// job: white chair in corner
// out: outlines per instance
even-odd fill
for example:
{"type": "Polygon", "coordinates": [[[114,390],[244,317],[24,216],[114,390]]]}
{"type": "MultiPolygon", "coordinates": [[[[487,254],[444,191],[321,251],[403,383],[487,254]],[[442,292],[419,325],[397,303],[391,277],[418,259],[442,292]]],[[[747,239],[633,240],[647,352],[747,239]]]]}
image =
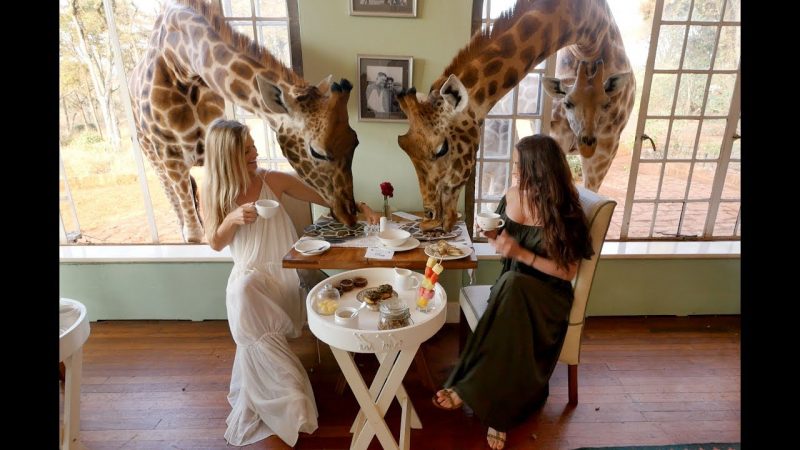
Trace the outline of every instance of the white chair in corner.
{"type": "MultiPolygon", "coordinates": [[[[578,403],[578,391],[577,370],[580,359],[580,346],[585,317],[586,308],[597,264],[613,212],[616,206],[616,201],[602,196],[578,185],[580,201],[588,222],[594,254],[590,259],[581,260],[575,279],[573,280],[574,298],[570,313],[568,331],[558,360],[568,365],[569,404],[574,405],[578,403]]],[[[461,328],[468,326],[470,330],[474,330],[480,318],[487,309],[490,285],[469,285],[460,289],[461,328]]],[[[462,331],[462,335],[468,334],[462,331]]]]}
{"type": "Polygon", "coordinates": [[[80,302],[66,298],[60,298],[59,321],[60,330],[59,351],[59,359],[65,366],[64,409],[64,419],[61,450],[72,450],[84,448],[79,440],[80,424],[80,397],[82,362],[82,347],[90,333],[90,329],[86,307],[80,302]]]}

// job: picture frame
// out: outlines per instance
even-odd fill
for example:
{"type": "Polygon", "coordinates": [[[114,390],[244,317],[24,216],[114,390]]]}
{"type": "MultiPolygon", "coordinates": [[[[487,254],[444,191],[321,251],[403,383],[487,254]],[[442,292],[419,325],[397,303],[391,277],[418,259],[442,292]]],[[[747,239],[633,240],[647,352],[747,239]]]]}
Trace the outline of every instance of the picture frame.
{"type": "Polygon", "coordinates": [[[348,0],[350,12],[350,16],[372,16],[395,17],[417,17],[417,0],[348,0]]]}
{"type": "Polygon", "coordinates": [[[413,56],[357,55],[359,106],[359,121],[395,122],[408,120],[405,114],[400,108],[397,99],[397,93],[408,89],[412,86],[413,74],[413,56]]]}

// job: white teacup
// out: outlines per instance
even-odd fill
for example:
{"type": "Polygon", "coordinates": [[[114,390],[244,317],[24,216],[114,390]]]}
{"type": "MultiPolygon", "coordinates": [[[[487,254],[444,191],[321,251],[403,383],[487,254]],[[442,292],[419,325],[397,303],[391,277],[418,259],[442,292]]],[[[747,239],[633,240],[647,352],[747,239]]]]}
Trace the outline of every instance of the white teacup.
{"type": "Polygon", "coordinates": [[[274,216],[278,211],[279,207],[279,203],[275,200],[263,199],[255,202],[255,205],[258,215],[265,219],[268,219],[274,216]]]}
{"type": "Polygon", "coordinates": [[[395,277],[394,282],[394,287],[396,291],[400,292],[406,290],[418,288],[420,283],[418,278],[414,277],[411,270],[402,268],[394,268],[395,277]]]}
{"type": "Polygon", "coordinates": [[[502,227],[505,223],[500,214],[495,213],[491,212],[483,212],[478,214],[476,219],[479,226],[482,230],[486,231],[490,231],[502,227]]]}

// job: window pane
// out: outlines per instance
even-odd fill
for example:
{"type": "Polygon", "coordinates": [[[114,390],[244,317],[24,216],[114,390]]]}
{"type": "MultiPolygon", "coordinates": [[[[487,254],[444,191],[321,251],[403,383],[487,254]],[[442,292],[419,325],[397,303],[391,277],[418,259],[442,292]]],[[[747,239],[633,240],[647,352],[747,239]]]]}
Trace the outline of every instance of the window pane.
{"type": "Polygon", "coordinates": [[[650,237],[649,231],[652,220],[653,208],[653,203],[636,203],[632,205],[632,212],[630,220],[630,224],[628,230],[628,236],[632,238],[643,238],[650,237]]]}
{"type": "Polygon", "coordinates": [[[725,21],[740,21],[741,19],[740,15],[741,7],[741,0],[727,0],[726,8],[724,18],[725,21]]]}
{"type": "Polygon", "coordinates": [[[690,163],[686,162],[679,163],[666,163],[665,166],[664,176],[662,182],[660,199],[684,199],[686,194],[686,188],[689,176],[690,163]]]}
{"type": "Polygon", "coordinates": [[[671,110],[677,77],[677,75],[671,74],[654,74],[652,80],[647,112],[648,116],[668,116],[671,110]]]}
{"type": "Polygon", "coordinates": [[[616,240],[620,239],[621,233],[621,223],[623,218],[624,212],[624,202],[620,202],[617,207],[616,207],[612,216],[606,236],[606,240],[616,240]]]}
{"type": "Polygon", "coordinates": [[[291,55],[289,43],[288,28],[285,22],[260,22],[264,24],[259,27],[259,37],[260,43],[266,47],[272,54],[280,59],[286,67],[291,67],[291,55]]]}
{"type": "Polygon", "coordinates": [[[735,82],[736,78],[736,74],[713,74],[711,80],[709,87],[709,92],[706,106],[705,115],[717,115],[726,116],[729,110],[735,82]]]}
{"type": "Polygon", "coordinates": [[[483,148],[483,158],[510,158],[510,152],[512,136],[511,119],[488,119],[484,121],[483,148]]]}
{"type": "Polygon", "coordinates": [[[687,20],[690,7],[690,0],[665,0],[663,9],[662,20],[666,20],[670,21],[675,20],[687,20]]]}
{"type": "Polygon", "coordinates": [[[682,203],[660,203],[658,206],[653,234],[654,237],[663,237],[676,236],[678,231],[678,225],[680,218],[683,205],[682,203]]]}
{"type": "Polygon", "coordinates": [[[733,236],[737,218],[739,214],[740,204],[739,202],[721,202],[718,210],[714,227],[713,236],[723,237],[726,236],[733,236]]]}
{"type": "Polygon", "coordinates": [[[255,3],[256,11],[255,13],[257,17],[287,17],[288,15],[286,4],[286,0],[257,0],[255,3]]]}
{"type": "Polygon", "coordinates": [[[516,91],[516,87],[504,95],[493,107],[488,114],[489,116],[496,115],[508,115],[512,114],[513,108],[513,97],[516,91]]]}
{"type": "Polygon", "coordinates": [[[669,70],[670,69],[677,69],[680,61],[681,51],[686,27],[682,25],[662,25],[660,30],[659,39],[656,52],[655,65],[655,69],[669,70]]]}
{"type": "Polygon", "coordinates": [[[716,38],[717,27],[709,26],[690,26],[687,44],[686,54],[684,58],[683,65],[683,69],[709,69],[711,66],[711,58],[716,38]]]}
{"type": "Polygon", "coordinates": [[[695,0],[692,15],[692,21],[719,21],[722,13],[723,0],[695,0]]]}
{"type": "Polygon", "coordinates": [[[664,150],[666,143],[666,139],[669,120],[665,119],[648,119],[643,132],[652,139],[653,143],[646,139],[642,140],[641,154],[640,159],[664,159],[664,150]],[[655,151],[653,148],[655,145],[655,151]]]}
{"type": "Polygon", "coordinates": [[[516,0],[491,0],[490,7],[491,18],[495,19],[499,17],[501,13],[509,9],[514,5],[516,0]]]}
{"type": "Polygon", "coordinates": [[[516,136],[517,141],[523,137],[524,137],[539,133],[541,132],[541,119],[519,119],[515,121],[516,126],[517,138],[516,136]]]}
{"type": "Polygon", "coordinates": [[[695,163],[693,170],[691,183],[688,198],[691,199],[710,199],[717,163],[695,163]]]}
{"type": "Polygon", "coordinates": [[[540,74],[536,73],[530,73],[524,78],[518,87],[519,95],[517,109],[518,114],[540,114],[539,109],[541,89],[540,88],[540,74]]]}
{"type": "Polygon", "coordinates": [[[708,202],[701,202],[699,203],[687,203],[680,231],[680,234],[684,236],[690,236],[701,237],[703,234],[708,211],[708,202]]]}
{"type": "Polygon", "coordinates": [[[234,30],[247,36],[254,41],[255,39],[253,32],[253,27],[252,22],[248,21],[230,21],[229,23],[234,30]]]}
{"type": "Polygon", "coordinates": [[[656,198],[662,165],[661,163],[646,163],[642,162],[639,166],[634,194],[634,198],[638,199],[651,200],[656,198]]]}
{"type": "Polygon", "coordinates": [[[252,17],[251,4],[250,0],[222,0],[223,10],[223,14],[227,17],[252,17]]]}
{"type": "Polygon", "coordinates": [[[741,196],[741,186],[740,182],[741,174],[741,163],[737,162],[729,162],[728,168],[722,193],[722,199],[731,199],[738,200],[741,196]]]}
{"type": "Polygon", "coordinates": [[[480,197],[484,199],[499,198],[503,195],[508,184],[509,178],[509,162],[483,162],[482,167],[483,170],[481,187],[482,191],[480,197]]]}
{"type": "Polygon", "coordinates": [[[694,148],[699,122],[698,120],[675,120],[673,122],[669,145],[668,158],[674,159],[681,158],[691,158],[694,148]]]}
{"type": "Polygon", "coordinates": [[[698,144],[697,159],[718,159],[726,125],[726,120],[722,119],[715,119],[711,120],[705,120],[702,125],[702,129],[698,144]]]}
{"type": "Polygon", "coordinates": [[[733,70],[738,68],[741,51],[741,27],[737,26],[722,26],[721,33],[715,59],[714,70],[733,70]]]}
{"type": "Polygon", "coordinates": [[[681,77],[675,111],[675,115],[700,115],[703,104],[703,99],[706,89],[706,85],[708,80],[708,76],[704,74],[683,74],[681,77]]]}

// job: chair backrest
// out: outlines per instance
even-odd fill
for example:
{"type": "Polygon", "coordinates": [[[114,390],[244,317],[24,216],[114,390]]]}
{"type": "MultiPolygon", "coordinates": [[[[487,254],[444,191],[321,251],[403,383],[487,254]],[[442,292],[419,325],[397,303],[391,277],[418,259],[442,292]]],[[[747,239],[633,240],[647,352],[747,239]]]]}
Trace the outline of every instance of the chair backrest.
{"type": "MultiPolygon", "coordinates": [[[[312,217],[311,206],[309,202],[297,199],[288,195],[283,195],[281,199],[280,198],[281,203],[294,224],[298,237],[302,236],[304,232],[303,230],[312,223],[312,217]]],[[[293,176],[297,176],[294,172],[290,172],[293,176]]]]}
{"type": "Polygon", "coordinates": [[[601,250],[617,202],[613,200],[602,196],[581,186],[578,186],[580,201],[588,222],[594,253],[590,259],[581,260],[573,285],[574,289],[574,297],[569,320],[569,327],[559,360],[568,364],[579,364],[580,343],[588,300],[601,250]]]}

